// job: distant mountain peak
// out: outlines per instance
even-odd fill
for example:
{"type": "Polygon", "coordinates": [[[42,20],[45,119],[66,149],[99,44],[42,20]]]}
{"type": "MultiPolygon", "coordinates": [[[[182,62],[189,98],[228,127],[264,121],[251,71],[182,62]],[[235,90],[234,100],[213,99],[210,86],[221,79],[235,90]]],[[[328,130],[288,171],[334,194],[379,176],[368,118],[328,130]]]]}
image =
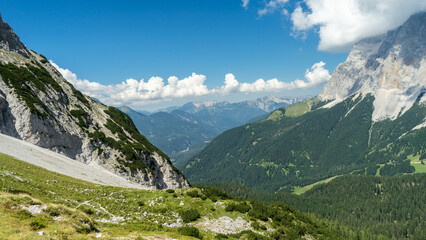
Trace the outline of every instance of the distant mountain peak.
{"type": "Polygon", "coordinates": [[[3,20],[0,12],[0,48],[9,51],[16,52],[23,56],[27,58],[29,58],[29,52],[23,43],[20,41],[19,36],[14,33],[12,28],[4,21],[3,20]]]}
{"type": "MultiPolygon", "coordinates": [[[[348,97],[358,93],[365,95],[370,94],[375,97],[374,106],[373,120],[378,121],[386,119],[394,119],[406,112],[426,89],[426,11],[412,16],[401,26],[383,35],[366,39],[355,44],[346,61],[338,66],[330,79],[318,97],[322,100],[333,100],[337,102],[341,101],[348,97]]],[[[426,102],[426,98],[422,97],[421,102],[426,102]]],[[[335,104],[331,104],[327,106],[332,106],[335,104]]]]}
{"type": "Polygon", "coordinates": [[[209,107],[213,106],[219,102],[215,101],[202,101],[200,102],[192,102],[193,105],[198,108],[201,107],[209,107]]]}
{"type": "Polygon", "coordinates": [[[132,109],[126,105],[124,105],[118,108],[123,111],[124,110],[129,110],[133,111],[133,109],[132,109]]]}
{"type": "Polygon", "coordinates": [[[117,108],[121,111],[129,115],[130,117],[132,114],[136,114],[141,116],[145,116],[146,115],[133,109],[126,105],[124,105],[120,107],[117,108]]]}

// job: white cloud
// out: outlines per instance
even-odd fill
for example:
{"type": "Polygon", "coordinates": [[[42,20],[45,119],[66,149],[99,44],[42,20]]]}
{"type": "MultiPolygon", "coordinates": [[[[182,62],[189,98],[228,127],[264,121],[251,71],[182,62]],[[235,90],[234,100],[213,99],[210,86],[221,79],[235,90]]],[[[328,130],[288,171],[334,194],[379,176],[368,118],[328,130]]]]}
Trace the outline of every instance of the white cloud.
{"type": "Polygon", "coordinates": [[[426,10],[426,1],[418,0],[304,0],[307,9],[304,11],[301,6],[296,7],[291,16],[294,31],[300,33],[318,27],[319,31],[320,41],[318,49],[322,50],[335,52],[348,50],[355,42],[364,38],[382,34],[401,25],[405,21],[414,13],[426,10]]]}
{"type": "MultiPolygon", "coordinates": [[[[320,62],[314,64],[311,68],[306,70],[305,75],[305,81],[297,79],[292,82],[284,82],[280,81],[276,78],[265,81],[264,79],[259,79],[252,83],[238,83],[238,92],[266,92],[288,90],[301,89],[315,87],[321,84],[325,83],[329,80],[331,76],[328,70],[324,68],[325,64],[324,62],[320,62]]],[[[232,74],[232,78],[234,78],[232,74]]],[[[235,89],[235,82],[234,87],[235,89]]]]}
{"type": "Polygon", "coordinates": [[[307,78],[307,82],[308,86],[307,87],[311,86],[315,86],[326,82],[330,79],[331,75],[330,75],[328,70],[326,69],[324,69],[325,63],[321,61],[322,62],[316,63],[311,67],[311,71],[307,70],[306,69],[305,76],[306,80],[307,78]]]}
{"type": "Polygon", "coordinates": [[[105,85],[87,80],[78,79],[76,75],[69,70],[61,68],[52,61],[49,62],[76,88],[92,97],[96,98],[105,103],[105,104],[118,105],[142,102],[146,103],[158,100],[181,98],[191,96],[203,96],[211,93],[210,92],[204,82],[207,78],[205,76],[194,73],[190,76],[180,80],[174,76],[169,77],[166,85],[161,77],[152,77],[147,81],[142,80],[138,81],[134,79],[127,79],[126,81],[119,84],[111,85],[105,85]]]}
{"type": "Polygon", "coordinates": [[[284,8],[283,8],[281,13],[283,14],[281,15],[287,16],[291,15],[290,14],[288,10],[284,8]]]}
{"type": "Polygon", "coordinates": [[[179,79],[174,76],[169,77],[166,84],[162,77],[152,77],[147,81],[142,80],[128,79],[120,84],[106,85],[84,79],[85,80],[78,79],[77,75],[69,70],[60,67],[50,60],[50,63],[77,89],[90,96],[98,99],[105,104],[118,106],[121,105],[142,105],[154,102],[191,97],[197,97],[216,94],[225,95],[241,92],[243,93],[254,92],[266,92],[287,90],[300,89],[315,87],[328,81],[330,77],[329,71],[324,68],[325,62],[320,62],[315,64],[305,72],[305,80],[296,80],[292,82],[282,82],[275,78],[268,80],[259,79],[252,83],[240,83],[231,72],[225,76],[224,85],[213,89],[208,89],[204,83],[206,80],[206,76],[194,73],[190,76],[183,79],[179,79]]]}
{"type": "Polygon", "coordinates": [[[276,10],[281,9],[282,9],[282,14],[286,15],[287,11],[283,10],[284,5],[289,1],[287,0],[270,0],[268,1],[267,1],[264,7],[264,8],[258,10],[258,14],[260,18],[261,17],[264,15],[274,13],[276,10]]]}
{"type": "Polygon", "coordinates": [[[242,0],[242,4],[243,8],[247,9],[248,7],[248,3],[249,5],[250,0],[242,0]]]}
{"type": "Polygon", "coordinates": [[[223,94],[229,94],[233,92],[238,92],[240,83],[236,80],[235,76],[231,73],[229,73],[225,75],[225,79],[224,83],[225,85],[220,88],[220,92],[223,94]]]}

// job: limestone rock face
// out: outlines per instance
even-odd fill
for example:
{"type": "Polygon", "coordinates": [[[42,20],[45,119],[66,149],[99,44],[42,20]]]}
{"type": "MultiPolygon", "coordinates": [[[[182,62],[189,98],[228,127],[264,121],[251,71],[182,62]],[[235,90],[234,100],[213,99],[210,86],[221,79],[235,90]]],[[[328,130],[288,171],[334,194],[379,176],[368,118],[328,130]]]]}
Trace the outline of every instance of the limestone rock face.
{"type": "Polygon", "coordinates": [[[20,54],[25,57],[29,57],[29,53],[24,44],[20,41],[18,36],[14,33],[12,29],[7,23],[2,20],[1,13],[0,16],[0,48],[19,53],[20,54]]]}
{"type": "MultiPolygon", "coordinates": [[[[386,34],[366,39],[355,44],[346,61],[339,65],[319,96],[323,100],[331,100],[340,101],[359,92],[363,94],[370,93],[375,97],[374,106],[373,120],[378,121],[386,119],[395,119],[409,109],[421,94],[426,91],[426,11],[412,16],[401,26],[394,30],[390,31],[386,34]]],[[[426,98],[424,96],[421,102],[426,102],[426,98]]]]}
{"type": "Polygon", "coordinates": [[[172,164],[167,156],[149,142],[137,131],[129,117],[115,108],[108,107],[91,99],[74,88],[62,76],[43,56],[27,49],[7,23],[2,20],[0,15],[0,132],[56,152],[60,153],[77,161],[96,166],[100,166],[116,174],[150,189],[160,189],[189,187],[187,180],[172,164]]]}

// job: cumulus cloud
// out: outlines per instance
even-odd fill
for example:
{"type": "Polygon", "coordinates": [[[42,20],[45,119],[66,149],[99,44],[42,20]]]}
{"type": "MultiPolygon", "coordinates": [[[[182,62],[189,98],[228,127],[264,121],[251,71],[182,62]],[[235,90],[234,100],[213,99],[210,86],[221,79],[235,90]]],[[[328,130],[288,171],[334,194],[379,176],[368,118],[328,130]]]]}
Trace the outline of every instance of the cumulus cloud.
{"type": "Polygon", "coordinates": [[[225,75],[225,79],[224,84],[220,89],[220,92],[223,94],[229,94],[233,92],[238,92],[240,83],[236,80],[235,76],[231,73],[229,73],[225,75]]]}
{"type": "MultiPolygon", "coordinates": [[[[298,79],[291,82],[282,82],[275,78],[269,80],[259,79],[252,83],[239,83],[232,74],[227,74],[227,78],[232,79],[232,89],[238,89],[239,92],[266,92],[288,90],[301,89],[315,87],[327,82],[331,76],[328,70],[324,68],[325,64],[324,62],[320,62],[314,64],[311,68],[306,70],[305,75],[305,80],[300,80],[298,79]]],[[[225,87],[228,86],[226,83],[227,82],[225,79],[225,87]]]]}
{"type": "Polygon", "coordinates": [[[260,18],[261,17],[264,15],[273,13],[277,10],[281,9],[282,14],[286,15],[288,14],[287,10],[283,8],[284,6],[289,0],[270,0],[266,2],[265,6],[261,9],[258,10],[258,14],[260,18]]]}
{"type": "Polygon", "coordinates": [[[67,69],[63,69],[61,68],[56,64],[52,61],[48,61],[61,73],[63,77],[67,80],[76,88],[80,90],[84,90],[85,92],[90,93],[91,96],[96,97],[102,97],[98,94],[100,94],[104,92],[108,92],[110,87],[108,86],[103,85],[96,82],[91,82],[85,79],[84,80],[78,79],[76,74],[67,69]]]}
{"type": "Polygon", "coordinates": [[[67,69],[63,69],[52,61],[49,62],[76,88],[86,94],[97,99],[106,104],[111,105],[142,105],[154,102],[189,97],[196,97],[216,94],[225,95],[234,93],[265,92],[300,89],[315,87],[326,82],[331,78],[328,70],[324,68],[325,64],[324,62],[315,63],[311,68],[306,70],[305,75],[305,80],[301,80],[297,79],[292,82],[282,82],[275,78],[268,80],[259,79],[252,83],[240,83],[232,73],[226,74],[223,85],[209,90],[205,84],[206,76],[194,73],[192,75],[182,79],[172,76],[167,79],[167,84],[162,77],[152,77],[147,81],[142,80],[128,79],[120,84],[106,85],[84,79],[79,79],[76,74],[67,69]]]}
{"type": "Polygon", "coordinates": [[[96,98],[105,103],[110,105],[133,104],[137,105],[137,104],[142,102],[147,103],[159,100],[172,99],[193,96],[203,96],[211,93],[204,83],[207,78],[203,75],[193,73],[191,76],[182,79],[172,76],[167,79],[167,84],[165,84],[163,78],[159,77],[152,77],[147,81],[141,80],[129,79],[119,84],[109,85],[105,85],[87,80],[78,79],[76,74],[72,73],[70,70],[61,68],[52,61],[49,62],[76,88],[90,96],[96,98]]]}
{"type": "Polygon", "coordinates": [[[249,5],[250,0],[242,0],[242,4],[243,8],[247,9],[248,7],[248,3],[249,5]]]}
{"type": "Polygon", "coordinates": [[[412,14],[426,10],[426,1],[412,0],[303,0],[304,8],[299,4],[291,14],[291,18],[295,35],[303,34],[310,29],[318,29],[320,40],[318,48],[320,50],[335,52],[349,50],[354,43],[364,38],[382,34],[403,24],[412,14]]]}

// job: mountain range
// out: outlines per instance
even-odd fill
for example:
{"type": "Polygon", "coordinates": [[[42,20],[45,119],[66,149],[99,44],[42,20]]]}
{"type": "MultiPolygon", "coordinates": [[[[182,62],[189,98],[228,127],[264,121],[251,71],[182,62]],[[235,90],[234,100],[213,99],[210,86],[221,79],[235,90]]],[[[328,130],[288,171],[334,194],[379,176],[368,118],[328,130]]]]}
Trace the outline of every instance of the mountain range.
{"type": "Polygon", "coordinates": [[[409,18],[403,25],[383,35],[363,40],[355,44],[346,61],[339,65],[318,97],[275,111],[266,119],[229,130],[219,136],[189,161],[184,170],[185,175],[193,182],[237,182],[258,190],[271,192],[282,191],[290,192],[317,182],[349,174],[390,175],[414,172],[416,163],[424,158],[426,150],[426,98],[424,94],[426,90],[426,13],[419,13],[409,18]]]}
{"type": "Polygon", "coordinates": [[[209,142],[215,137],[226,130],[242,125],[254,119],[262,119],[268,116],[270,112],[281,107],[287,106],[307,99],[309,97],[279,98],[272,96],[268,96],[258,99],[234,103],[210,101],[200,102],[190,102],[179,107],[170,107],[148,115],[136,111],[126,106],[119,107],[119,109],[129,115],[132,119],[139,131],[146,136],[148,140],[164,152],[171,157],[172,161],[179,167],[183,166],[186,161],[205,146],[209,142]]]}
{"type": "Polygon", "coordinates": [[[0,15],[0,216],[1,222],[0,239],[119,239],[420,239],[425,239],[425,175],[411,173],[425,173],[426,147],[426,12],[412,15],[402,26],[383,35],[362,40],[355,45],[344,63],[340,64],[318,97],[307,99],[280,99],[271,97],[238,103],[218,102],[195,102],[147,115],[124,106],[119,109],[107,106],[83,94],[66,81],[45,57],[27,48],[0,15]],[[195,153],[198,143],[201,151],[181,165],[192,183],[210,183],[192,188],[164,151],[195,153]],[[242,199],[237,199],[212,186],[219,187],[242,199]],[[149,142],[158,141],[159,148],[149,142]],[[302,213],[286,204],[308,213],[302,213]]]}
{"type": "MultiPolygon", "coordinates": [[[[191,188],[187,180],[172,164],[169,157],[152,144],[138,131],[130,117],[118,109],[104,105],[83,94],[66,81],[45,57],[25,47],[10,27],[0,16],[0,217],[2,224],[0,231],[0,239],[117,239],[122,238],[141,239],[265,239],[287,237],[294,239],[302,237],[328,239],[340,238],[344,233],[331,232],[329,227],[284,204],[269,205],[259,202],[243,201],[233,198],[220,190],[208,187],[191,188]]],[[[181,118],[185,118],[188,113],[182,111],[181,118]]],[[[130,114],[143,115],[132,110],[130,114]]]]}

